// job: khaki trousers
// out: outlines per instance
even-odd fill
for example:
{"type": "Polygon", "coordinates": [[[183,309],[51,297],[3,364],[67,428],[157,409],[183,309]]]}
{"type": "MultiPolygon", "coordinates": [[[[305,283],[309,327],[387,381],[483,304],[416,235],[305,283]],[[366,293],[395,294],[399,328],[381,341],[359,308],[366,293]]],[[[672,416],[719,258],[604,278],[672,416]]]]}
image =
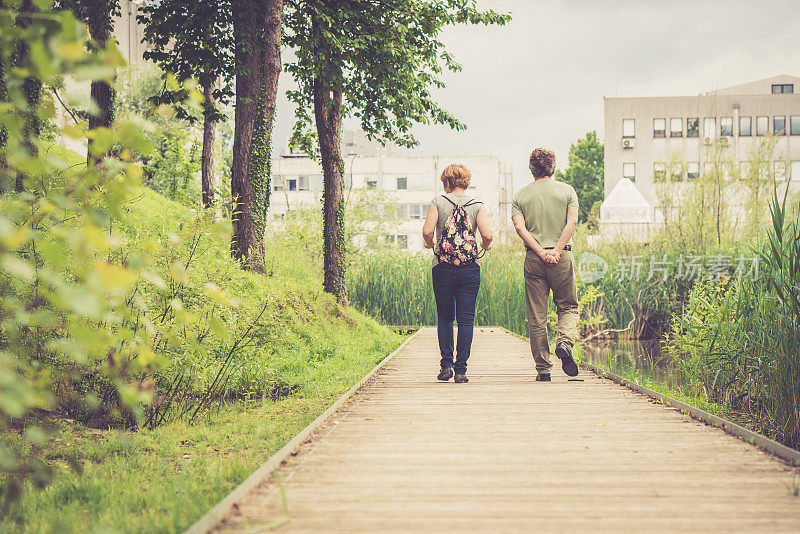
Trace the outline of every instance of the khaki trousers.
{"type": "Polygon", "coordinates": [[[559,263],[552,265],[547,264],[534,251],[527,251],[524,263],[525,293],[531,350],[538,374],[549,373],[551,368],[547,326],[549,294],[551,290],[558,317],[557,330],[557,342],[565,342],[571,346],[574,345],[579,319],[574,263],[572,251],[562,251],[559,263]]]}

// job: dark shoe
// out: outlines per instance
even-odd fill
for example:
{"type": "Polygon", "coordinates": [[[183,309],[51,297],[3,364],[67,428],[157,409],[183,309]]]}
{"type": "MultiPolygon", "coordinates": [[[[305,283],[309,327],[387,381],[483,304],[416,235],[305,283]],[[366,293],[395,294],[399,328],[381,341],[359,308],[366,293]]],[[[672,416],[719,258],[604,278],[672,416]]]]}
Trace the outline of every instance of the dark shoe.
{"type": "Polygon", "coordinates": [[[452,367],[444,367],[442,368],[441,368],[440,372],[437,377],[438,380],[443,381],[447,381],[454,376],[454,372],[452,367]]]}
{"type": "Polygon", "coordinates": [[[454,382],[457,383],[465,383],[469,382],[468,378],[467,378],[466,374],[456,374],[455,377],[454,382]]]}
{"type": "Polygon", "coordinates": [[[556,356],[561,360],[563,371],[569,376],[573,377],[578,375],[578,367],[572,356],[572,348],[565,342],[558,342],[556,348],[556,356]]]}
{"type": "Polygon", "coordinates": [[[543,381],[541,382],[551,381],[551,375],[548,373],[544,373],[542,374],[538,374],[535,380],[536,381],[543,381]]]}

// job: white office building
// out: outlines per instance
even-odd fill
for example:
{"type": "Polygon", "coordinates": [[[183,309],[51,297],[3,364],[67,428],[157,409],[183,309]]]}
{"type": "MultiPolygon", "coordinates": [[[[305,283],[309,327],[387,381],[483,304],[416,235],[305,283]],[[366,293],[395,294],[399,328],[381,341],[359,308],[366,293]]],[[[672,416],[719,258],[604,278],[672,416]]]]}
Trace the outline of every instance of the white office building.
{"type": "Polygon", "coordinates": [[[800,186],[800,77],[783,75],[709,92],[696,96],[629,98],[605,98],[605,200],[601,208],[600,234],[612,237],[620,234],[646,236],[648,232],[644,228],[660,223],[657,184],[665,181],[668,162],[678,159],[687,163],[680,176],[673,176],[670,168],[670,182],[675,187],[687,187],[710,160],[712,156],[709,145],[724,146],[724,156],[740,164],[746,164],[750,153],[766,136],[776,136],[774,174],[793,188],[800,186]]]}
{"type": "MultiPolygon", "coordinates": [[[[446,166],[455,163],[464,164],[471,170],[472,178],[468,193],[485,203],[495,229],[501,237],[510,217],[510,205],[513,189],[511,169],[494,156],[403,156],[398,148],[368,142],[362,132],[343,132],[345,198],[352,200],[365,197],[357,193],[375,189],[376,195],[390,204],[397,215],[395,224],[389,227],[382,225],[380,239],[413,250],[423,249],[421,231],[430,201],[434,195],[444,193],[439,177],[446,166]]],[[[323,183],[321,166],[303,154],[289,154],[272,159],[272,189],[269,215],[274,219],[282,219],[289,210],[321,206],[323,183]]]]}

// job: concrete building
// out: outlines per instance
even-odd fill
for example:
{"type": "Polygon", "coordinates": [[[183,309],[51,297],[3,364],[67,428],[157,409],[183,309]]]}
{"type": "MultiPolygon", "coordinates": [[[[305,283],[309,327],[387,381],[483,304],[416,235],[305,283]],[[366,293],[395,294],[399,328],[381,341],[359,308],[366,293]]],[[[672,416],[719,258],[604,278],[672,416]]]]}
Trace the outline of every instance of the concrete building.
{"type": "Polygon", "coordinates": [[[120,10],[120,15],[114,19],[114,24],[113,35],[117,42],[119,50],[127,63],[131,65],[136,65],[144,63],[143,55],[149,45],[143,41],[144,35],[144,26],[137,22],[137,17],[140,13],[141,9],[145,2],[144,0],[119,0],[120,10]]]}
{"type": "Polygon", "coordinates": [[[800,77],[783,75],[692,96],[676,97],[605,98],[605,201],[601,208],[601,234],[614,235],[624,231],[627,225],[642,225],[641,202],[637,199],[635,210],[626,210],[626,201],[631,193],[614,195],[615,187],[627,188],[631,182],[650,206],[646,219],[651,225],[659,222],[657,183],[664,180],[668,162],[677,158],[686,163],[686,169],[669,181],[690,183],[711,159],[709,147],[721,139],[727,157],[745,164],[750,151],[767,136],[777,136],[777,141],[775,170],[780,179],[789,180],[791,186],[800,185],[800,77]]]}
{"type": "MultiPolygon", "coordinates": [[[[448,164],[457,163],[465,164],[473,174],[468,193],[485,203],[496,232],[502,238],[510,216],[510,205],[513,188],[511,169],[494,156],[401,156],[398,147],[382,147],[378,144],[368,142],[360,132],[343,132],[343,157],[345,164],[345,197],[358,202],[364,191],[375,191],[374,199],[367,195],[367,202],[374,202],[377,209],[384,200],[396,213],[397,224],[390,227],[382,226],[381,234],[378,238],[412,250],[423,249],[421,231],[430,201],[434,195],[443,193],[439,175],[448,164]]],[[[272,159],[272,188],[270,218],[281,219],[290,211],[301,207],[319,207],[323,193],[322,170],[319,164],[302,154],[289,154],[272,159]]]]}

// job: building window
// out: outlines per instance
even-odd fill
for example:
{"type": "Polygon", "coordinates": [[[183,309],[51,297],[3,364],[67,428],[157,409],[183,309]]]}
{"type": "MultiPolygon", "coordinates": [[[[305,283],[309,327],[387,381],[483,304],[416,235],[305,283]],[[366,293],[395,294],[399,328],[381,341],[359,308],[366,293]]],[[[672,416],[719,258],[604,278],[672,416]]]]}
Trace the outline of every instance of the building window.
{"type": "Polygon", "coordinates": [[[666,175],[666,163],[662,162],[654,162],[653,182],[661,182],[665,181],[666,175]]]}
{"type": "Polygon", "coordinates": [[[699,118],[687,118],[687,137],[699,137],[699,118]]]}
{"type": "Polygon", "coordinates": [[[635,123],[634,119],[623,119],[623,138],[635,138],[635,123]]]}
{"type": "Polygon", "coordinates": [[[367,189],[376,189],[378,184],[377,179],[371,178],[367,178],[365,184],[367,189]]]}
{"type": "Polygon", "coordinates": [[[752,117],[740,117],[739,132],[739,136],[752,136],[752,117]]]}
{"type": "Polygon", "coordinates": [[[791,135],[800,135],[800,116],[790,116],[790,131],[791,135]]]}
{"type": "Polygon", "coordinates": [[[794,92],[793,89],[794,88],[793,84],[772,84],[772,94],[791,94],[794,92]]]}
{"type": "Polygon", "coordinates": [[[687,180],[695,180],[698,178],[699,170],[699,162],[687,162],[687,180]]]}
{"type": "Polygon", "coordinates": [[[285,190],[284,189],[284,187],[282,183],[274,183],[273,186],[273,191],[277,192],[285,190]]]}
{"type": "Polygon", "coordinates": [[[396,186],[397,190],[407,190],[408,188],[408,178],[406,177],[397,177],[396,180],[396,186]]]}
{"type": "Polygon", "coordinates": [[[800,161],[794,161],[791,163],[790,176],[793,181],[800,181],[800,161]]]}
{"type": "Polygon", "coordinates": [[[396,217],[400,219],[405,219],[409,217],[409,204],[396,204],[396,217]]]}
{"type": "Polygon", "coordinates": [[[773,118],[773,134],[777,136],[781,136],[785,135],[786,131],[786,118],[782,116],[777,118],[777,116],[773,118]]]}
{"type": "Polygon", "coordinates": [[[768,132],[768,117],[764,116],[761,116],[756,118],[756,136],[766,136],[768,132]]]}
{"type": "Polygon", "coordinates": [[[290,179],[288,180],[287,181],[288,191],[296,191],[297,189],[297,180],[295,179],[290,179]]]}
{"type": "Polygon", "coordinates": [[[779,181],[783,181],[787,179],[787,166],[785,161],[774,161],[774,172],[775,180],[779,181]]]}
{"type": "Polygon", "coordinates": [[[411,204],[407,207],[409,207],[409,219],[415,220],[422,219],[425,214],[426,209],[428,205],[420,204],[411,204]]]}
{"type": "Polygon", "coordinates": [[[653,120],[653,138],[662,138],[666,137],[666,119],[662,118],[658,118],[653,120]]]}
{"type": "Polygon", "coordinates": [[[670,137],[682,137],[683,133],[683,120],[680,118],[670,118],[670,137]]]}
{"type": "Polygon", "coordinates": [[[733,136],[733,121],[732,117],[720,117],[720,136],[726,136],[730,137],[733,136]]]}
{"type": "Polygon", "coordinates": [[[633,182],[635,182],[635,163],[623,163],[623,178],[627,178],[633,182]]]}
{"type": "Polygon", "coordinates": [[[715,118],[705,118],[704,121],[704,130],[703,130],[705,138],[712,138],[716,137],[716,122],[715,118]]]}
{"type": "Polygon", "coordinates": [[[408,236],[406,235],[397,235],[396,242],[398,247],[405,249],[408,248],[408,236]]]}
{"type": "Polygon", "coordinates": [[[309,177],[307,176],[300,176],[298,179],[298,190],[301,191],[308,191],[309,189],[309,177]]]}

